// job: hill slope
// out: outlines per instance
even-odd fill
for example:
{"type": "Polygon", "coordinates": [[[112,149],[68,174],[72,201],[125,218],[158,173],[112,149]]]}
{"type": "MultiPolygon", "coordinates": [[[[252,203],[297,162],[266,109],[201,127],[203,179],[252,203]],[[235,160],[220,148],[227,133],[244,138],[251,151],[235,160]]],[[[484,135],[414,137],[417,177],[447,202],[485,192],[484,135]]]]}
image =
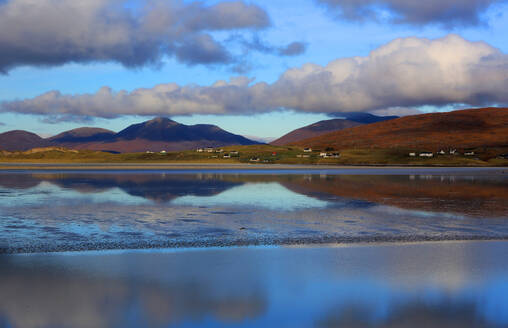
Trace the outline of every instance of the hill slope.
{"type": "Polygon", "coordinates": [[[274,140],[270,144],[278,146],[282,146],[297,142],[306,139],[319,136],[327,133],[348,128],[354,127],[363,124],[343,119],[332,119],[330,120],[324,120],[292,131],[278,139],[274,140]]]}
{"type": "Polygon", "coordinates": [[[318,148],[323,147],[333,147],[337,149],[368,148],[409,148],[417,150],[425,150],[434,151],[440,148],[452,148],[463,149],[481,147],[508,147],[508,108],[484,108],[482,109],[469,109],[450,112],[415,115],[351,128],[326,134],[321,136],[300,141],[294,144],[302,146],[318,148]]]}
{"type": "Polygon", "coordinates": [[[294,130],[278,139],[271,142],[272,145],[282,146],[291,144],[302,140],[319,136],[328,133],[365,124],[369,124],[399,118],[396,116],[379,116],[368,113],[350,112],[346,112],[342,113],[331,113],[332,116],[341,117],[335,119],[325,120],[294,130]]]}
{"type": "Polygon", "coordinates": [[[42,138],[36,134],[27,131],[19,130],[14,130],[0,134],[0,150],[15,151],[24,151],[33,148],[50,146],[51,142],[47,140],[42,138]]]}
{"type": "Polygon", "coordinates": [[[59,134],[47,139],[53,143],[62,144],[69,144],[86,142],[99,141],[104,141],[112,139],[115,134],[115,132],[106,129],[89,127],[83,127],[63,132],[59,134]]]}

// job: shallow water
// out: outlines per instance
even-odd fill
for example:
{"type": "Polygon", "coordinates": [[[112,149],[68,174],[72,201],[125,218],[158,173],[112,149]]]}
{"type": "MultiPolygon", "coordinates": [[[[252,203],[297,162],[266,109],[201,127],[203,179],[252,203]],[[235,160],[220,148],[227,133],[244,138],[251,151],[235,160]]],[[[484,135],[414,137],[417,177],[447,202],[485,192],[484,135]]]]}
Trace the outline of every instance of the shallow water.
{"type": "Polygon", "coordinates": [[[235,171],[174,172],[170,171],[58,172],[45,171],[0,172],[0,253],[95,249],[276,244],[398,240],[488,239],[508,237],[508,175],[501,170],[456,169],[452,170],[388,170],[376,169],[347,171],[271,171],[267,172],[235,171]]]}
{"type": "Polygon", "coordinates": [[[0,256],[0,327],[46,328],[53,327],[99,328],[104,327],[421,327],[508,327],[508,241],[463,241],[402,244],[376,244],[333,247],[257,247],[189,249],[60,253],[0,256]]]}

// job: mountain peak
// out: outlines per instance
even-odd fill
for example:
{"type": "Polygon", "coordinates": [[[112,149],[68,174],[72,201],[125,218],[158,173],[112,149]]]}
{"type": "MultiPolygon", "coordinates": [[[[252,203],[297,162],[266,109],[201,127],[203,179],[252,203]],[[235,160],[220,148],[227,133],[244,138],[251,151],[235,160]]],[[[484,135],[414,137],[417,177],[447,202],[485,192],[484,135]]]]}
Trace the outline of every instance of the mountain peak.
{"type": "Polygon", "coordinates": [[[178,124],[178,123],[166,117],[156,117],[144,123],[149,124],[163,124],[167,125],[169,124],[174,125],[178,124]]]}

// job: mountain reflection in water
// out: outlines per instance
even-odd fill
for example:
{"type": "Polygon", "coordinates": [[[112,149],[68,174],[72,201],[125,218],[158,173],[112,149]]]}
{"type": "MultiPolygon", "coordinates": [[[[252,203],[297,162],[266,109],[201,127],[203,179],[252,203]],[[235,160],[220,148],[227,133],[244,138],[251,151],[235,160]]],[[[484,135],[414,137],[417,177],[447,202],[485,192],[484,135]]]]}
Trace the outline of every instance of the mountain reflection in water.
{"type": "Polygon", "coordinates": [[[131,172],[110,172],[22,173],[0,172],[0,251],[9,252],[36,250],[119,248],[136,248],[166,246],[257,244],[269,244],[334,241],[342,238],[357,239],[421,236],[436,239],[454,239],[458,237],[506,238],[508,234],[508,175],[475,173],[456,175],[395,175],[289,174],[282,172],[267,174],[250,174],[246,172],[209,173],[131,172]]]}

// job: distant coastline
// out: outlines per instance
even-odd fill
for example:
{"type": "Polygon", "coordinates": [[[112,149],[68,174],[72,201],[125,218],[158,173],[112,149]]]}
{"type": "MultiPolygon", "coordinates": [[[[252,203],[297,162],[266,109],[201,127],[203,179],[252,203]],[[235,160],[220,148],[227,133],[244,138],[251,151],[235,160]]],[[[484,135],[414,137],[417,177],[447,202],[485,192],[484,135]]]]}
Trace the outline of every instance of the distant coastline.
{"type": "Polygon", "coordinates": [[[462,172],[479,171],[497,174],[508,174],[508,165],[502,166],[457,166],[435,165],[389,165],[385,164],[359,165],[308,164],[260,164],[238,163],[202,163],[196,162],[154,163],[61,163],[41,162],[37,163],[21,162],[0,162],[0,171],[13,170],[104,170],[110,171],[139,170],[149,170],[192,171],[206,170],[229,171],[227,170],[250,171],[314,171],[316,172],[328,170],[350,172],[355,171],[366,171],[371,175],[374,170],[383,170],[384,175],[388,171],[399,171],[410,174],[421,171],[451,173],[458,174],[462,172]]]}

